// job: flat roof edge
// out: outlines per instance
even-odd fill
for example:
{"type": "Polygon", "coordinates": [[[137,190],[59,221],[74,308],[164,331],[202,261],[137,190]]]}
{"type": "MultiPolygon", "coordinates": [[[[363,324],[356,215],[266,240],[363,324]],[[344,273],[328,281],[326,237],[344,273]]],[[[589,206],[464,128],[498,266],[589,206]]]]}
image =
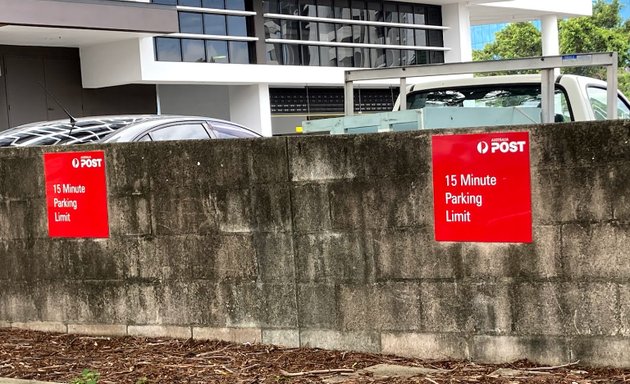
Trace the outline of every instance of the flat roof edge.
{"type": "Polygon", "coordinates": [[[162,34],[178,32],[178,19],[175,7],[171,7],[135,2],[95,0],[90,1],[30,0],[2,0],[4,9],[0,13],[0,24],[9,25],[14,25],[105,30],[162,34]]]}

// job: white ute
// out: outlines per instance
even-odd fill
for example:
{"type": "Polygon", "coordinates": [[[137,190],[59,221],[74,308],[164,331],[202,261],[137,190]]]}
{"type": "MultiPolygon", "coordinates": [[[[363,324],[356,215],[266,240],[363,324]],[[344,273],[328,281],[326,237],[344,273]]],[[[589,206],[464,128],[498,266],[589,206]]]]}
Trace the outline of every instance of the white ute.
{"type": "MultiPolygon", "coordinates": [[[[407,88],[407,109],[416,109],[428,107],[540,107],[541,75],[509,75],[507,76],[495,76],[451,79],[418,83],[407,88]]],[[[607,111],[607,83],[601,80],[577,75],[560,75],[555,80],[554,110],[556,122],[577,121],[605,120],[607,111]]],[[[626,119],[630,118],[630,101],[619,91],[617,97],[617,118],[626,119]]],[[[394,107],[395,112],[400,110],[400,97],[394,107]]]]}
{"type": "Polygon", "coordinates": [[[335,134],[395,131],[442,128],[455,128],[579,121],[585,121],[630,118],[630,102],[616,87],[617,53],[605,53],[601,54],[581,54],[498,61],[456,63],[419,67],[406,67],[351,71],[346,71],[346,117],[308,121],[303,122],[304,133],[327,132],[335,134]],[[354,115],[353,94],[353,81],[391,79],[400,78],[400,89],[407,90],[398,97],[392,112],[354,115]],[[607,81],[574,75],[554,75],[556,68],[575,67],[580,66],[607,66],[607,81]],[[541,72],[535,75],[478,76],[436,78],[431,76],[455,75],[523,69],[535,69],[541,72]],[[421,79],[418,83],[407,86],[407,76],[421,79]]]}

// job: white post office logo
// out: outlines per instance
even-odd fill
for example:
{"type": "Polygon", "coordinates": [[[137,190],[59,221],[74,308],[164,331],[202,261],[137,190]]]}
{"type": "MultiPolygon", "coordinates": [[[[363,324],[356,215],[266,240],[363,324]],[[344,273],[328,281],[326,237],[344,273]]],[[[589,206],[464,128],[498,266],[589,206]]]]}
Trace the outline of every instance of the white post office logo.
{"type": "Polygon", "coordinates": [[[485,154],[489,152],[492,154],[498,153],[497,152],[506,154],[509,153],[520,153],[525,151],[526,141],[511,141],[506,138],[494,138],[489,145],[486,141],[480,141],[477,145],[477,151],[481,154],[485,154]]]}
{"type": "Polygon", "coordinates": [[[102,165],[102,160],[104,159],[94,159],[88,156],[84,156],[80,158],[73,158],[71,163],[73,168],[100,168],[102,165]]]}
{"type": "Polygon", "coordinates": [[[482,141],[478,143],[477,148],[478,152],[481,154],[485,154],[488,152],[489,148],[488,142],[482,141]]]}

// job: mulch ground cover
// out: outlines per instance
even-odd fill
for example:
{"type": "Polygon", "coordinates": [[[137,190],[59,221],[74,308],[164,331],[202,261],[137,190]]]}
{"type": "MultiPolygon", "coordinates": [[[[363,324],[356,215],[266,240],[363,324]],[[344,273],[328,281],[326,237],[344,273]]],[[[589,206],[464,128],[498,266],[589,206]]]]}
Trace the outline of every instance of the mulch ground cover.
{"type": "Polygon", "coordinates": [[[47,333],[14,329],[0,328],[0,377],[26,379],[67,383],[81,378],[82,372],[86,369],[99,375],[99,384],[114,383],[148,384],[153,383],[356,383],[545,383],[617,383],[630,382],[630,370],[584,367],[577,362],[558,366],[540,366],[524,361],[501,365],[477,364],[466,361],[429,361],[385,355],[303,348],[284,348],[260,344],[240,344],[216,341],[160,339],[133,337],[100,337],[47,333]],[[398,377],[394,374],[375,373],[367,368],[384,364],[393,366],[394,370],[409,367],[424,371],[412,373],[413,377],[398,377]]]}

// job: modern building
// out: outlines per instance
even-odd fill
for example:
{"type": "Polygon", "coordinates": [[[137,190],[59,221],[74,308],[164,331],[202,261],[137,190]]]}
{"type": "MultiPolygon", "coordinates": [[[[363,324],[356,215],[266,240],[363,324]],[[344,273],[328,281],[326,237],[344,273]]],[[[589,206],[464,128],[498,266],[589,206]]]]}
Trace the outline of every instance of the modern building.
{"type": "MultiPolygon", "coordinates": [[[[75,115],[151,112],[206,115],[231,120],[248,126],[266,135],[292,133],[302,120],[341,113],[343,109],[343,73],[349,68],[381,67],[465,61],[472,59],[471,25],[537,19],[541,20],[546,54],[557,53],[557,18],[591,15],[591,0],[431,0],[383,1],[345,0],[144,0],[126,1],[104,0],[2,0],[0,25],[0,129],[32,121],[64,117],[61,105],[75,115]]],[[[367,112],[390,109],[398,91],[395,84],[360,84],[355,91],[357,109],[367,112]]]]}

